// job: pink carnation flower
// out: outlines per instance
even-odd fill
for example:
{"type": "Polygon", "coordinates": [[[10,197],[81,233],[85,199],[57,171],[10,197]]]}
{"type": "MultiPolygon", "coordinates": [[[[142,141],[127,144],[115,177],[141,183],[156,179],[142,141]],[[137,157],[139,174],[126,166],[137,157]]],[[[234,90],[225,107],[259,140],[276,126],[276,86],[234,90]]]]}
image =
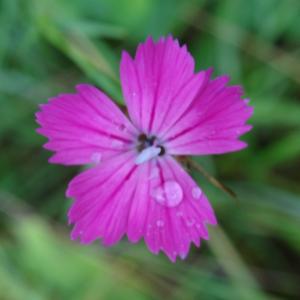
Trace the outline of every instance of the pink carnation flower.
{"type": "Polygon", "coordinates": [[[212,69],[194,73],[194,60],[185,47],[180,47],[179,43],[170,36],[155,42],[149,37],[145,43],[139,45],[134,60],[127,53],[123,51],[120,69],[121,82],[124,98],[127,105],[130,120],[108,96],[91,85],[83,84],[76,86],[77,93],[59,95],[40,107],[41,111],[36,114],[37,121],[40,125],[38,132],[50,140],[43,146],[55,152],[48,162],[66,165],[93,165],[90,169],[83,172],[71,181],[66,194],[75,200],[68,214],[69,222],[75,225],[71,234],[72,239],[80,239],[82,243],[87,244],[101,238],[104,245],[110,246],[116,243],[126,234],[131,242],[137,242],[143,237],[150,251],[156,254],[161,250],[174,262],[177,256],[185,258],[192,242],[199,247],[201,239],[208,239],[206,224],[215,225],[217,222],[212,208],[202,190],[176,160],[176,156],[185,155],[204,155],[219,154],[239,150],[246,147],[246,143],[238,139],[252,127],[245,123],[252,113],[252,108],[247,105],[248,101],[241,98],[243,92],[240,86],[226,86],[229,80],[227,75],[211,80],[212,69]]]}

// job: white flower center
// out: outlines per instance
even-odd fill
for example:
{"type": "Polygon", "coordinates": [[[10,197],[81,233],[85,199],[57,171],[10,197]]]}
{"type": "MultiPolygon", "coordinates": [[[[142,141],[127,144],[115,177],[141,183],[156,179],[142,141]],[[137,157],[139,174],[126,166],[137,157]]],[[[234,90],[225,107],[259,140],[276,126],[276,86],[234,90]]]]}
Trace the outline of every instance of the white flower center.
{"type": "Polygon", "coordinates": [[[136,158],[135,163],[138,165],[148,161],[155,157],[156,157],[160,154],[161,150],[161,148],[160,147],[152,146],[144,149],[140,152],[136,158]]]}

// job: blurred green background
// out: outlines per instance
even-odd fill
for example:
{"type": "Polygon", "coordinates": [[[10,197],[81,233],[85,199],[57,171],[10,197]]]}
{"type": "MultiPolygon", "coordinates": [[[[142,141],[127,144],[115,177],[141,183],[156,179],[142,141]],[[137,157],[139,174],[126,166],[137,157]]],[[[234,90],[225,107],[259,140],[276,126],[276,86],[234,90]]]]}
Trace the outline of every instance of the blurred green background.
{"type": "Polygon", "coordinates": [[[300,0],[171,1],[149,0],[0,0],[0,268],[0,300],[77,299],[272,299],[300,299],[300,104],[299,100],[300,66],[300,0]],[[131,246],[126,240],[109,250],[96,243],[91,246],[82,246],[69,240],[70,228],[67,224],[66,212],[71,202],[63,195],[70,180],[80,169],[47,164],[50,153],[40,147],[46,140],[35,133],[34,114],[37,110],[37,105],[60,92],[72,92],[76,83],[85,82],[95,84],[122,104],[118,68],[121,50],[126,49],[133,53],[138,43],[150,35],[156,37],[170,33],[188,45],[197,63],[197,69],[214,66],[214,75],[225,73],[232,75],[231,84],[242,84],[255,109],[251,122],[255,127],[245,138],[251,146],[241,152],[214,157],[204,157],[198,159],[207,170],[234,190],[240,199],[238,205],[221,191],[212,186],[201,175],[193,174],[212,202],[220,223],[218,228],[210,228],[211,241],[203,242],[201,249],[193,248],[186,260],[172,264],[163,255],[155,256],[150,254],[143,243],[131,246]]]}

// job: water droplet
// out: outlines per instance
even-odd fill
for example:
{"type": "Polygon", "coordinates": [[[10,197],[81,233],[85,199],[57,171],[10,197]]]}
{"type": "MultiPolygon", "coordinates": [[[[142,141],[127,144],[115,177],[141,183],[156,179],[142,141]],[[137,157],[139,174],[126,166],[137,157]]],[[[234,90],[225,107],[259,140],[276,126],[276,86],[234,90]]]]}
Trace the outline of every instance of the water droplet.
{"type": "Polygon", "coordinates": [[[124,144],[122,141],[115,139],[113,139],[111,143],[112,146],[116,148],[122,148],[124,144]]]}
{"type": "Polygon", "coordinates": [[[182,201],[183,197],[183,191],[181,187],[177,182],[173,181],[169,181],[164,184],[165,195],[167,200],[167,206],[175,206],[179,204],[182,201]]]}
{"type": "Polygon", "coordinates": [[[192,227],[195,223],[196,222],[192,219],[193,220],[187,220],[186,224],[188,227],[192,227]]]}
{"type": "Polygon", "coordinates": [[[162,187],[157,187],[159,188],[154,189],[152,193],[153,198],[158,202],[162,204],[166,201],[165,200],[164,191],[162,187]]]}
{"type": "Polygon", "coordinates": [[[159,174],[159,169],[157,167],[153,167],[151,170],[149,180],[151,180],[157,178],[159,174]]]}
{"type": "Polygon", "coordinates": [[[97,152],[96,152],[91,155],[91,159],[92,163],[97,164],[99,164],[101,161],[102,157],[101,153],[97,152]]]}
{"type": "Polygon", "coordinates": [[[192,195],[194,199],[199,199],[201,197],[202,193],[201,189],[198,187],[194,187],[192,190],[192,195]]]}
{"type": "Polygon", "coordinates": [[[126,127],[124,124],[120,124],[119,123],[118,128],[120,131],[125,131],[126,127]]]}
{"type": "Polygon", "coordinates": [[[157,227],[163,227],[164,225],[164,221],[160,220],[157,220],[156,223],[157,227]]]}
{"type": "Polygon", "coordinates": [[[182,211],[178,211],[177,213],[176,211],[176,216],[178,217],[182,217],[183,216],[183,212],[182,211]]]}
{"type": "Polygon", "coordinates": [[[157,202],[165,206],[170,207],[174,207],[178,205],[183,199],[183,191],[180,185],[175,181],[166,181],[163,186],[164,187],[159,187],[153,190],[153,191],[152,195],[157,202]]]}

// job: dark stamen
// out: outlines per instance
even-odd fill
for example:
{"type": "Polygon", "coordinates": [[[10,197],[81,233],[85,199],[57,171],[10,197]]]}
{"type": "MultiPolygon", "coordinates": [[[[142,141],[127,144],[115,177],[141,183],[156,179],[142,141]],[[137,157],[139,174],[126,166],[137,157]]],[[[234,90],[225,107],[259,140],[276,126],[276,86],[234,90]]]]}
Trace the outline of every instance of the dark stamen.
{"type": "Polygon", "coordinates": [[[140,152],[145,149],[145,147],[143,143],[142,143],[138,145],[137,146],[136,148],[138,152],[140,152]]]}
{"type": "Polygon", "coordinates": [[[153,146],[154,142],[156,138],[155,136],[150,136],[147,140],[148,144],[151,146],[153,146]]]}
{"type": "Polygon", "coordinates": [[[157,146],[161,149],[160,150],[159,156],[163,156],[164,155],[166,151],[164,147],[162,146],[157,146]]]}
{"type": "MultiPolygon", "coordinates": [[[[154,145],[156,140],[156,136],[149,136],[149,137],[145,134],[143,133],[138,136],[139,145],[138,143],[137,147],[137,151],[140,152],[144,150],[146,148],[154,145]]],[[[161,149],[160,150],[159,156],[163,156],[166,152],[165,148],[163,146],[159,145],[156,146],[161,149]]]]}
{"type": "Polygon", "coordinates": [[[147,141],[147,137],[146,134],[142,134],[138,136],[138,141],[143,142],[147,141]]]}

